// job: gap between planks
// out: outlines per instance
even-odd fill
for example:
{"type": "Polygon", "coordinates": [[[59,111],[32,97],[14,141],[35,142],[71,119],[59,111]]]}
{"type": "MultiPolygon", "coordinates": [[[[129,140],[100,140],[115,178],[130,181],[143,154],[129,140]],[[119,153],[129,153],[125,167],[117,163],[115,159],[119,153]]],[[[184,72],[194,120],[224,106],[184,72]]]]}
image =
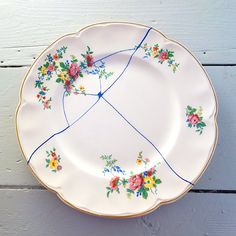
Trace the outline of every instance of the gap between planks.
{"type": "MultiPolygon", "coordinates": [[[[47,190],[44,186],[30,185],[0,185],[0,190],[47,190]]],[[[208,193],[225,194],[236,194],[236,190],[227,190],[209,189],[192,189],[188,192],[197,193],[208,193]]]]}
{"type": "MultiPolygon", "coordinates": [[[[215,66],[219,67],[220,66],[224,67],[229,66],[236,66],[236,64],[233,63],[221,64],[216,63],[218,64],[205,63],[207,64],[204,63],[204,64],[201,65],[206,67],[211,66],[215,66]]],[[[26,65],[0,65],[0,68],[18,68],[25,67],[29,67],[32,65],[28,64],[24,64],[26,65]]]]}

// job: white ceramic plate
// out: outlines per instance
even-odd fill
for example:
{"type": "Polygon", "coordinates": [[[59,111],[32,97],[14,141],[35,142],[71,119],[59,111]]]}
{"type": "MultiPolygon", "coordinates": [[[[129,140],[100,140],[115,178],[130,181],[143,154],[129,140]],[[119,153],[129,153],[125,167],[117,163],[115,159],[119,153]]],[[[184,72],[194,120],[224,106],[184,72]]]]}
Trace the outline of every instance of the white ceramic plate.
{"type": "Polygon", "coordinates": [[[216,144],[217,134],[216,116],[217,110],[216,98],[211,84],[203,68],[190,52],[178,43],[166,38],[162,33],[146,26],[127,23],[102,23],[89,26],[76,33],[62,37],[45,50],[34,63],[28,73],[21,88],[21,96],[17,114],[17,131],[22,151],[35,175],[46,187],[56,192],[62,200],[77,209],[93,214],[111,217],[128,217],[146,214],[162,204],[176,200],[191,188],[208,165],[216,144]]]}

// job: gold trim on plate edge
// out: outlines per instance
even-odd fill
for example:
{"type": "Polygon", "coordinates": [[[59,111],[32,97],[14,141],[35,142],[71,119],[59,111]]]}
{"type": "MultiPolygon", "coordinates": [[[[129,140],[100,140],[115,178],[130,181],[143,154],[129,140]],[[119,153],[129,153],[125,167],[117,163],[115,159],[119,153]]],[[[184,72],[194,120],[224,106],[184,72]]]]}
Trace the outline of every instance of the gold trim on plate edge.
{"type": "MultiPolygon", "coordinates": [[[[154,211],[161,206],[174,202],[178,200],[188,193],[193,186],[191,185],[180,195],[174,199],[161,202],[150,209],[140,213],[121,216],[110,215],[100,214],[87,210],[82,209],[73,205],[66,200],[58,193],[52,189],[48,186],[41,180],[37,176],[34,171],[33,168],[27,165],[32,173],[40,184],[41,184],[47,189],[57,195],[59,199],[67,205],[81,212],[86,214],[98,216],[106,218],[130,218],[134,217],[143,216],[150,213],[154,211]]],[[[114,24],[127,24],[149,28],[148,26],[141,24],[122,21],[120,22],[115,21],[113,22],[102,22],[88,25],[77,32],[64,35],[52,43],[45,49],[43,51],[37,58],[30,67],[28,71],[25,76],[20,88],[19,98],[19,102],[16,110],[15,119],[15,124],[17,139],[23,156],[27,163],[27,159],[24,153],[20,142],[18,130],[17,119],[18,114],[22,101],[22,90],[25,83],[26,79],[32,68],[38,60],[46,51],[50,47],[60,40],[65,37],[74,35],[79,33],[83,31],[88,28],[99,25],[114,24]]],[[[206,164],[203,168],[199,175],[193,182],[194,186],[196,184],[203,174],[209,165],[210,161],[211,161],[216,148],[216,146],[218,139],[218,128],[217,123],[218,107],[218,103],[215,90],[209,77],[206,71],[196,57],[184,46],[178,42],[167,37],[160,31],[154,28],[151,28],[155,31],[162,35],[166,39],[171,42],[174,42],[187,51],[188,51],[197,62],[204,72],[209,82],[213,92],[216,106],[215,107],[214,122],[215,120],[215,139],[214,144],[209,156],[206,164]]]]}

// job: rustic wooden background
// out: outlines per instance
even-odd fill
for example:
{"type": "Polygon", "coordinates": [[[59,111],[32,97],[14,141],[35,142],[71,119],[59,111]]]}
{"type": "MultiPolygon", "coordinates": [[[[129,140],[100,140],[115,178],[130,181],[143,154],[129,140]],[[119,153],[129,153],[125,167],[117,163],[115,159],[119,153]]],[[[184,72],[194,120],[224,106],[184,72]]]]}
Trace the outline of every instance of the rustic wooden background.
{"type": "Polygon", "coordinates": [[[78,235],[85,236],[120,235],[139,236],[144,235],[179,236],[201,236],[236,235],[236,132],[236,59],[235,55],[236,51],[236,1],[232,0],[144,0],[63,0],[0,0],[0,235],[45,235],[78,235]],[[34,179],[21,155],[16,138],[15,127],[15,112],[18,101],[18,93],[22,80],[30,65],[43,49],[64,34],[76,31],[88,24],[102,21],[128,21],[146,24],[161,30],[168,36],[182,43],[192,50],[205,67],[211,78],[219,100],[219,140],[213,160],[205,174],[193,190],[182,199],[175,203],[162,207],[150,215],[133,219],[105,219],[86,215],[78,212],[60,202],[55,195],[47,191],[34,179]]]}

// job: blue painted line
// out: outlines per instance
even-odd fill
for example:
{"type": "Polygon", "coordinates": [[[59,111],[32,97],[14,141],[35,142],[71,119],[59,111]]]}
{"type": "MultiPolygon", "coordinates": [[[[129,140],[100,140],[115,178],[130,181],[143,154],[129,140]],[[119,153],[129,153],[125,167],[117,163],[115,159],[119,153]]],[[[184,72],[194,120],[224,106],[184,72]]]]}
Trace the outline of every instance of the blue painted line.
{"type": "MultiPolygon", "coordinates": [[[[131,49],[126,49],[117,51],[108,55],[97,60],[96,60],[93,64],[95,67],[97,62],[98,62],[106,59],[120,53],[129,51],[133,51],[136,49],[134,48],[129,48],[131,49]]],[[[99,79],[99,87],[101,93],[102,91],[102,82],[100,77],[99,79]]]]}
{"type": "Polygon", "coordinates": [[[54,137],[64,132],[75,124],[87,114],[100,100],[100,98],[104,98],[103,99],[109,106],[115,110],[117,114],[118,114],[140,135],[157,151],[167,165],[175,175],[184,181],[192,185],[194,184],[179,175],[171,166],[164,157],[156,146],[142,133],[121,114],[110,102],[103,97],[104,93],[106,93],[121,77],[124,73],[128,67],[135,53],[141,46],[148,34],[152,28],[149,28],[146,33],[137,47],[130,49],[121,50],[113,53],[102,58],[98,60],[93,63],[94,64],[105,59],[115,55],[122,52],[135,50],[134,51],[131,55],[124,69],[123,70],[113,83],[103,92],[102,93],[102,89],[101,78],[100,81],[100,90],[98,94],[87,94],[85,95],[97,96],[98,98],[95,103],[91,106],[79,117],[71,124],[69,124],[65,110],[64,99],[66,91],[64,91],[63,98],[62,97],[63,109],[64,116],[65,118],[67,123],[67,127],[66,127],[60,131],[52,135],[35,149],[30,156],[29,160],[27,162],[28,165],[30,161],[33,156],[37,151],[39,149],[50,140],[54,137]]]}
{"type": "Polygon", "coordinates": [[[65,90],[62,97],[62,103],[64,116],[68,126],[69,126],[69,124],[67,116],[65,109],[65,105],[64,101],[65,95],[67,91],[65,90]]]}
{"type": "Polygon", "coordinates": [[[69,127],[71,127],[76,123],[90,111],[99,101],[100,99],[100,97],[99,97],[94,104],[87,109],[82,115],[73,122],[72,123],[69,127]]]}
{"type": "Polygon", "coordinates": [[[98,98],[101,98],[103,96],[102,92],[100,92],[97,94],[98,98]]]}
{"type": "MultiPolygon", "coordinates": [[[[39,149],[51,139],[56,136],[60,134],[66,130],[77,122],[86,114],[95,106],[102,96],[103,95],[101,91],[97,94],[87,94],[85,95],[98,96],[98,100],[87,110],[86,110],[84,114],[76,120],[70,125],[67,126],[67,127],[60,131],[52,135],[46,140],[42,143],[34,150],[30,156],[29,160],[27,162],[28,165],[33,156],[38,150],[39,149]]],[[[133,49],[128,49],[120,50],[111,54],[108,55],[104,57],[99,59],[93,63],[94,65],[99,61],[101,61],[105,59],[115,55],[119,53],[121,53],[127,51],[137,50],[137,48],[131,48],[133,49]]],[[[63,111],[66,119],[68,125],[69,123],[67,119],[67,115],[66,114],[64,104],[63,107],[63,111]]],[[[147,36],[147,32],[144,37],[138,47],[140,47],[141,44],[146,37],[147,36]]],[[[64,93],[63,95],[63,105],[64,103],[64,93]]],[[[148,33],[150,30],[149,28],[148,33]]],[[[130,55],[133,56],[133,55],[134,54],[130,55]]]]}
{"type": "Polygon", "coordinates": [[[148,139],[136,128],[117,110],[103,97],[103,94],[109,90],[121,77],[128,67],[135,53],[140,47],[147,36],[151,29],[152,28],[149,28],[144,36],[141,41],[136,48],[130,49],[121,50],[106,56],[94,62],[94,66],[96,62],[101,61],[112,56],[122,52],[134,50],[129,59],[127,64],[121,73],[111,85],[102,93],[101,83],[101,79],[100,82],[100,92],[97,94],[87,94],[85,95],[98,96],[98,98],[95,103],[91,106],[78,118],[70,125],[68,121],[67,116],[65,111],[64,102],[65,93],[64,91],[63,98],[63,110],[65,118],[67,122],[68,126],[66,127],[62,130],[52,135],[35,149],[30,156],[29,160],[27,162],[28,165],[30,161],[34,154],[45,144],[54,137],[64,132],[75,124],[87,114],[100,100],[100,98],[103,98],[119,115],[132,127],[145,139],[155,148],[172,171],[180,178],[186,182],[192,184],[192,183],[186,180],[176,173],[173,169],[165,159],[160,152],[152,142],[148,139]]]}
{"type": "Polygon", "coordinates": [[[94,104],[93,102],[93,105],[91,106],[78,118],[70,125],[69,125],[60,131],[55,133],[48,138],[35,149],[30,156],[29,161],[28,159],[27,164],[30,164],[28,163],[32,160],[31,159],[36,152],[45,144],[54,137],[64,132],[69,128],[71,127],[81,119],[85,115],[97,104],[100,99],[99,97],[94,104]]]}
{"type": "Polygon", "coordinates": [[[112,108],[116,111],[116,113],[120,115],[131,127],[147,141],[160,155],[164,161],[174,174],[182,180],[192,185],[194,185],[194,184],[182,177],[175,171],[167,161],[159,150],[153,143],[150,139],[149,139],[140,131],[124,117],[125,116],[121,114],[108,100],[103,97],[101,98],[112,108]]]}
{"type": "Polygon", "coordinates": [[[149,28],[144,36],[141,41],[135,49],[133,53],[131,55],[128,61],[128,62],[123,70],[120,74],[115,80],[103,93],[104,94],[119,80],[126,70],[130,64],[131,61],[134,55],[138,49],[139,49],[143,42],[145,40],[152,28],[149,28]]]}
{"type": "Polygon", "coordinates": [[[56,136],[62,133],[70,127],[71,126],[67,126],[67,127],[60,131],[54,134],[47,139],[42,143],[34,150],[30,156],[29,161],[28,159],[27,163],[28,165],[30,161],[33,156],[37,151],[39,149],[51,139],[56,136]]]}
{"type": "Polygon", "coordinates": [[[93,64],[94,65],[98,62],[108,58],[117,54],[128,51],[132,51],[136,49],[134,48],[130,48],[132,49],[126,49],[117,51],[108,55],[101,58],[95,61],[93,64]]]}

